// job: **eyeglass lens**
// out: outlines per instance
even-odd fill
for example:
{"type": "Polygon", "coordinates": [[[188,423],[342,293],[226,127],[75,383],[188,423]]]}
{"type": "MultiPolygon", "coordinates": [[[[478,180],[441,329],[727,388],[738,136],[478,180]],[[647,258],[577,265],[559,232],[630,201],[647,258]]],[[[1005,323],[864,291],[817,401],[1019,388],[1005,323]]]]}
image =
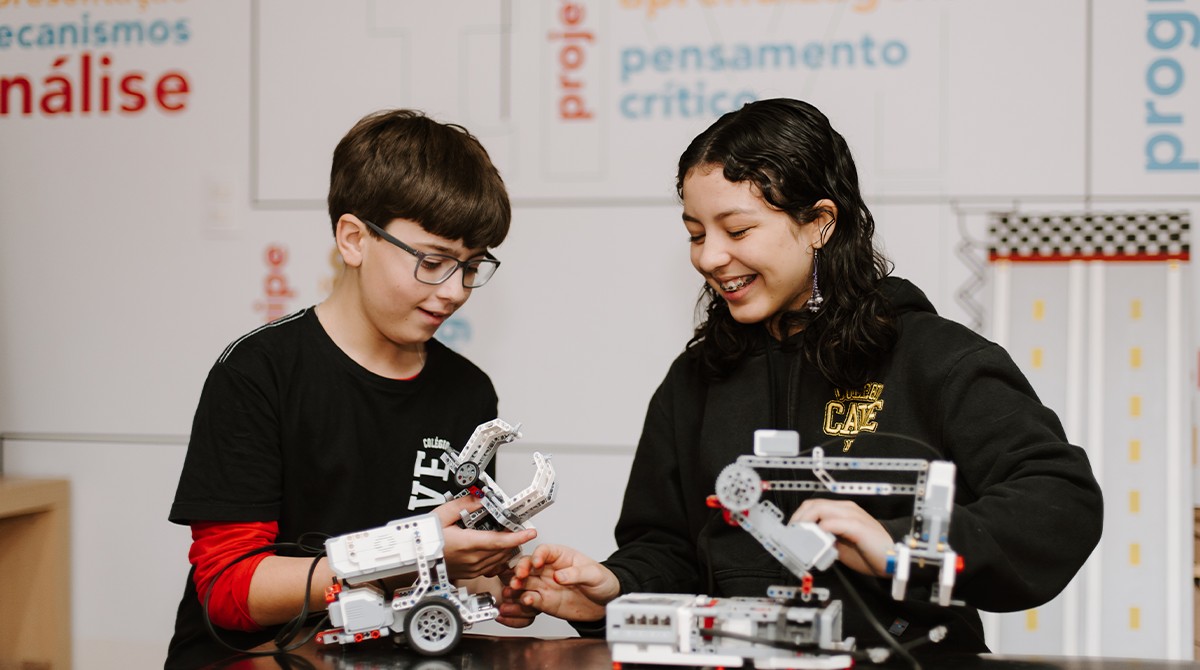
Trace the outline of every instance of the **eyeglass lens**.
{"type": "Polygon", "coordinates": [[[440,284],[448,280],[461,265],[463,269],[463,285],[467,288],[475,288],[483,285],[492,277],[498,267],[498,263],[490,259],[475,259],[464,262],[452,257],[432,254],[419,259],[416,268],[415,277],[420,281],[430,284],[440,284]]]}
{"type": "Polygon", "coordinates": [[[382,228],[367,219],[361,219],[365,224],[387,242],[402,249],[416,257],[417,263],[413,274],[417,280],[427,284],[438,285],[448,280],[459,267],[463,268],[462,282],[465,288],[477,288],[488,282],[498,268],[500,261],[494,258],[474,259],[466,261],[461,261],[452,256],[425,253],[412,248],[388,233],[382,228]]]}

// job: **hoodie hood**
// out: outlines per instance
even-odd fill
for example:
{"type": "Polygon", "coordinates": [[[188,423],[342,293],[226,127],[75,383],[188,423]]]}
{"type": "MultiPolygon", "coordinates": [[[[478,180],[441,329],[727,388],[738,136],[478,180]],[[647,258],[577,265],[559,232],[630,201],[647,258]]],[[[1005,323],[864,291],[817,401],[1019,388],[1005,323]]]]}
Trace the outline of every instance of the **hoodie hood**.
{"type": "Polygon", "coordinates": [[[879,287],[898,317],[913,312],[923,312],[931,314],[937,314],[936,309],[923,291],[910,281],[897,277],[885,277],[879,287]]]}

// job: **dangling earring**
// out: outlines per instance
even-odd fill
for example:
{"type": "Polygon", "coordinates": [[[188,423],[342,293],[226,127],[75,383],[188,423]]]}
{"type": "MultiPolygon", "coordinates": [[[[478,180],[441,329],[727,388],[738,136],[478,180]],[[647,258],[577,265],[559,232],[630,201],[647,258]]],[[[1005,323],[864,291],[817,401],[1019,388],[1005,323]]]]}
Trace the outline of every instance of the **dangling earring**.
{"type": "Polygon", "coordinates": [[[819,249],[813,248],[813,265],[812,288],[810,296],[806,304],[807,309],[814,314],[820,310],[824,300],[820,293],[818,282],[818,265],[819,249]]]}

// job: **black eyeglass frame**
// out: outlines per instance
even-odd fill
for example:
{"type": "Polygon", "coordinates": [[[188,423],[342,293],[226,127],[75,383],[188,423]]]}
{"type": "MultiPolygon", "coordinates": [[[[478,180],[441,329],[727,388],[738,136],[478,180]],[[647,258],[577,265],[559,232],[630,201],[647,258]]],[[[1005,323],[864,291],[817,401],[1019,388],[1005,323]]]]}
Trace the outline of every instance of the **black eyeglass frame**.
{"type": "Polygon", "coordinates": [[[446,254],[422,252],[406,244],[369,220],[362,218],[358,218],[383,239],[393,245],[411,254],[417,258],[417,263],[414,269],[414,277],[417,281],[429,285],[439,285],[445,283],[459,270],[463,268],[462,279],[464,288],[477,288],[486,284],[494,275],[502,262],[486,250],[484,258],[473,258],[464,261],[446,254]],[[427,258],[444,259],[455,264],[455,268],[439,281],[430,281],[423,279],[419,276],[421,265],[427,258]],[[487,262],[493,265],[493,269],[482,282],[468,286],[465,268],[473,263],[477,264],[487,262]]]}

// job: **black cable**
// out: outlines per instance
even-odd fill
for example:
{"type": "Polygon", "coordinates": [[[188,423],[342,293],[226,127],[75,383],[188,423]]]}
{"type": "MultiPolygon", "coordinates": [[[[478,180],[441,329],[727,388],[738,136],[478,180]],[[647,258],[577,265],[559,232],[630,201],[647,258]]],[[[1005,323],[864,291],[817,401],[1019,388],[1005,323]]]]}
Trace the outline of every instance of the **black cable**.
{"type": "Polygon", "coordinates": [[[919,638],[907,642],[902,645],[905,649],[911,650],[912,649],[934,641],[932,636],[934,635],[935,631],[939,631],[941,635],[945,635],[948,629],[945,625],[939,625],[929,630],[927,634],[919,638]]]}
{"type": "MultiPolygon", "coordinates": [[[[313,575],[324,551],[312,560],[307,574],[304,593],[305,595],[300,613],[289,622],[283,625],[274,640],[275,645],[280,648],[284,647],[298,635],[309,614],[309,596],[311,592],[313,575]]],[[[317,625],[313,627],[314,633],[321,625],[317,625]]],[[[310,634],[301,644],[312,638],[310,634]]]]}
{"type": "MultiPolygon", "coordinates": [[[[907,435],[899,433],[893,433],[884,431],[870,433],[871,437],[888,438],[893,438],[906,441],[921,447],[935,455],[935,460],[949,460],[948,456],[940,452],[934,447],[926,441],[907,435]]],[[[826,450],[827,455],[830,449],[836,446],[842,438],[832,438],[817,445],[826,450]]],[[[811,453],[812,448],[799,452],[801,456],[811,453]]]]}
{"type": "Polygon", "coordinates": [[[844,572],[840,564],[835,563],[832,567],[834,572],[853,601],[879,636],[902,658],[908,661],[914,670],[922,670],[921,664],[909,653],[907,648],[899,643],[882,625],[874,615],[844,572]]]}
{"type": "Polygon", "coordinates": [[[305,538],[311,535],[329,537],[318,533],[309,533],[301,536],[297,542],[268,544],[248,551],[221,568],[211,580],[203,602],[204,623],[212,638],[223,647],[237,653],[252,656],[272,656],[293,651],[308,643],[328,618],[327,613],[321,618],[306,637],[298,643],[288,646],[299,633],[309,615],[308,601],[314,572],[319,561],[325,554],[323,546],[314,546],[304,543],[305,538]],[[248,558],[264,553],[281,550],[292,550],[313,555],[313,560],[307,575],[304,601],[300,614],[282,626],[274,641],[277,649],[268,651],[256,651],[238,648],[225,641],[218,633],[210,618],[210,603],[213,591],[221,576],[233,566],[248,558]]]}
{"type": "Polygon", "coordinates": [[[712,637],[723,637],[786,650],[806,652],[814,656],[853,655],[856,652],[846,651],[827,650],[813,645],[785,641],[715,629],[708,629],[701,631],[701,636],[712,637]]]}
{"type": "MultiPolygon", "coordinates": [[[[321,557],[325,555],[323,539],[328,539],[329,536],[322,533],[305,533],[298,538],[297,544],[304,552],[312,553],[314,557],[307,575],[301,612],[289,622],[283,625],[277,634],[274,641],[277,647],[283,648],[298,635],[301,628],[308,618],[309,602],[309,595],[311,591],[313,575],[321,557]],[[311,536],[322,538],[321,545],[311,546],[305,540],[311,536]]],[[[313,627],[314,634],[320,628],[320,624],[313,627]]],[[[313,637],[311,636],[301,643],[305,643],[313,637]]]]}

